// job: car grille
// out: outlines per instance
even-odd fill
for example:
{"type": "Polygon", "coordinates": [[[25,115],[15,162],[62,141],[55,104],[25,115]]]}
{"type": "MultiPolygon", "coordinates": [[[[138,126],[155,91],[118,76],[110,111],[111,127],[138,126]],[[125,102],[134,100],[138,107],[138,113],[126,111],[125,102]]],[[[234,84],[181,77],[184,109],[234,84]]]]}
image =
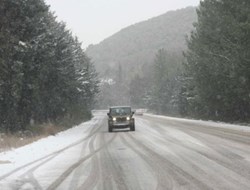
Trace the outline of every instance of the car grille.
{"type": "Polygon", "coordinates": [[[125,122],[126,121],[126,117],[118,117],[116,121],[119,122],[125,122]]]}

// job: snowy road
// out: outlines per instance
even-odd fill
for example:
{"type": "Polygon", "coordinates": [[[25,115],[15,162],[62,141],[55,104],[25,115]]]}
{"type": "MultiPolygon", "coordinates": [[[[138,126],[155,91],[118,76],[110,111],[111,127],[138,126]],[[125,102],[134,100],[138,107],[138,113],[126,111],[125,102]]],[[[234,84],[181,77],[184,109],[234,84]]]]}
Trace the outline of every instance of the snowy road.
{"type": "Polygon", "coordinates": [[[178,189],[204,190],[209,189],[228,190],[232,189],[243,190],[250,190],[250,128],[210,122],[196,121],[148,115],[136,117],[136,132],[124,130],[111,133],[107,133],[107,117],[105,112],[96,112],[94,118],[88,122],[52,137],[47,138],[16,150],[0,154],[0,161],[6,164],[0,164],[0,189],[51,189],[110,190],[114,189],[123,190],[159,190],[178,189]]]}

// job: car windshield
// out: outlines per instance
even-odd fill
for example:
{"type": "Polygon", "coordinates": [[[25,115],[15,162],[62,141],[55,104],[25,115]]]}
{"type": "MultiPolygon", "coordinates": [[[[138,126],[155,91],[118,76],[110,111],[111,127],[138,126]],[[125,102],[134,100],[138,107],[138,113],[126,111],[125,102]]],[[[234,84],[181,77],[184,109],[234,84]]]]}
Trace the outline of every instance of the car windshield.
{"type": "Polygon", "coordinates": [[[111,108],[110,112],[112,116],[113,115],[129,115],[131,112],[131,108],[127,107],[120,107],[118,108],[111,108]]]}

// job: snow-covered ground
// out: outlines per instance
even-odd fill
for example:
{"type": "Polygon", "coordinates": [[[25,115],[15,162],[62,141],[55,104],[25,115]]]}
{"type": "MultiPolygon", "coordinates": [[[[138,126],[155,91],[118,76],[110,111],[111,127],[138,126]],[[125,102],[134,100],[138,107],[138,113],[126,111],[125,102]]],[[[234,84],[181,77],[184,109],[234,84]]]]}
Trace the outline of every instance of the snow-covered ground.
{"type": "Polygon", "coordinates": [[[50,136],[46,138],[41,139],[31,144],[15,149],[0,153],[0,162],[4,163],[6,164],[1,164],[0,176],[16,168],[20,167],[37,159],[39,159],[56,151],[60,151],[62,149],[75,142],[76,143],[88,135],[87,131],[92,127],[99,121],[96,117],[90,121],[83,123],[68,130],[61,132],[54,136],[50,136]]]}
{"type": "Polygon", "coordinates": [[[158,118],[163,118],[174,121],[181,122],[191,123],[204,126],[215,127],[223,128],[228,129],[236,130],[246,132],[250,132],[250,126],[247,126],[232,124],[222,122],[208,121],[201,120],[187,119],[183,118],[171,117],[159,115],[147,114],[143,114],[145,115],[152,116],[158,118]]]}

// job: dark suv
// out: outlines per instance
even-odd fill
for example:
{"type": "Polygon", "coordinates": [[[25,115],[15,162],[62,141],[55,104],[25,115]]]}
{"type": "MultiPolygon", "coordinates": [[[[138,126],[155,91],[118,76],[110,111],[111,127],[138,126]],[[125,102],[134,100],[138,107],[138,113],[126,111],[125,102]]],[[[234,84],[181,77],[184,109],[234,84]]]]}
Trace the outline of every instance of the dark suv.
{"type": "Polygon", "coordinates": [[[135,131],[135,122],[133,117],[132,119],[132,117],[134,113],[131,109],[131,107],[127,106],[119,106],[114,107],[110,107],[109,112],[106,114],[109,116],[108,120],[108,124],[109,132],[112,132],[113,128],[125,128],[129,127],[131,131],[135,131]]]}

